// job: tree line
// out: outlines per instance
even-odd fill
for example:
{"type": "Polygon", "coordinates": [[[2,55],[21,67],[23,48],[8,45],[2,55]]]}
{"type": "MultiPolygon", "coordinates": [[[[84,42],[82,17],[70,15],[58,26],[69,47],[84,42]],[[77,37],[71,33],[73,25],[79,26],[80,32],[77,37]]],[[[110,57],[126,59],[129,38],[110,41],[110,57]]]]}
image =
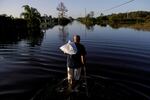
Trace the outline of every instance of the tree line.
{"type": "Polygon", "coordinates": [[[88,16],[83,17],[79,17],[78,20],[83,23],[88,25],[89,23],[89,25],[100,24],[98,25],[105,24],[135,24],[140,23],[138,24],[143,23],[149,23],[150,21],[150,12],[146,11],[134,11],[136,12],[121,13],[116,14],[106,15],[101,14],[100,16],[96,17],[91,17],[87,15],[88,16]]]}
{"type": "Polygon", "coordinates": [[[65,5],[61,2],[56,9],[57,9],[59,13],[58,18],[53,17],[50,15],[45,14],[42,16],[37,9],[28,5],[24,5],[21,7],[25,10],[20,14],[20,18],[15,18],[11,15],[12,16],[9,16],[5,14],[0,15],[0,43],[16,43],[21,40],[24,39],[26,39],[30,41],[32,46],[36,45],[40,45],[41,42],[44,34],[42,33],[44,33],[46,29],[54,27],[56,25],[60,25],[64,26],[73,21],[73,18],[71,17],[67,18],[66,15],[67,10],[66,9],[65,5]]]}
{"type": "Polygon", "coordinates": [[[67,18],[65,15],[66,12],[68,11],[64,4],[61,2],[56,9],[59,11],[58,18],[52,18],[52,16],[50,15],[44,14],[44,16],[41,16],[41,15],[37,9],[28,5],[24,5],[21,7],[25,10],[20,14],[20,18],[15,18],[12,16],[7,16],[6,14],[0,15],[0,29],[6,30],[9,29],[17,30],[18,29],[22,30],[31,29],[40,29],[42,27],[47,25],[47,27],[53,27],[55,25],[66,25],[72,21],[74,19],[71,17],[67,18]]]}

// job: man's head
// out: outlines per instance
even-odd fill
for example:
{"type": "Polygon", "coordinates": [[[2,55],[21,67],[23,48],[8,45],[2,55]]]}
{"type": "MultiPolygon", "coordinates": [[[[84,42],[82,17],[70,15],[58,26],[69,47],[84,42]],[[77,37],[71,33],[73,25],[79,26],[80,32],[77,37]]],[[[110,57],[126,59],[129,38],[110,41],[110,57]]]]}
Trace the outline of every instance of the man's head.
{"type": "Polygon", "coordinates": [[[78,35],[74,35],[73,37],[73,41],[76,43],[80,43],[80,36],[78,35]]]}

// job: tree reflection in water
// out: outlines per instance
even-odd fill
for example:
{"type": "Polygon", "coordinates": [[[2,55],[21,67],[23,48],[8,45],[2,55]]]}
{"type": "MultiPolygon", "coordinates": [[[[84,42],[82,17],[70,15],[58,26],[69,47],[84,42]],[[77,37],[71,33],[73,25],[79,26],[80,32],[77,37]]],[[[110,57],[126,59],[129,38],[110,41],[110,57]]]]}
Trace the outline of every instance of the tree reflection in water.
{"type": "Polygon", "coordinates": [[[59,30],[59,33],[60,41],[61,39],[64,44],[67,40],[69,35],[68,28],[67,26],[61,26],[57,29],[59,30]]]}
{"type": "Polygon", "coordinates": [[[29,30],[16,31],[18,30],[13,31],[5,30],[1,30],[0,35],[0,44],[16,44],[21,41],[23,40],[28,41],[28,42],[30,46],[41,45],[42,39],[43,41],[44,32],[40,29],[27,29],[29,30]]]}
{"type": "Polygon", "coordinates": [[[94,26],[96,25],[85,25],[86,29],[90,31],[94,31],[94,26]]]}

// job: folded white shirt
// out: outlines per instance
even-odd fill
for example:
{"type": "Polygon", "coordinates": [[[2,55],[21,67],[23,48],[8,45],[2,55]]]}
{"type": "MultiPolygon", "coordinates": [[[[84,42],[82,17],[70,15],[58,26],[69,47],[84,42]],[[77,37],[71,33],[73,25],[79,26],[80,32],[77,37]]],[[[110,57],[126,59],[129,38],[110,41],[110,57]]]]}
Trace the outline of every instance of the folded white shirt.
{"type": "Polygon", "coordinates": [[[60,47],[60,48],[63,52],[67,54],[72,55],[77,53],[77,48],[74,42],[68,41],[69,42],[65,44],[60,47]]]}

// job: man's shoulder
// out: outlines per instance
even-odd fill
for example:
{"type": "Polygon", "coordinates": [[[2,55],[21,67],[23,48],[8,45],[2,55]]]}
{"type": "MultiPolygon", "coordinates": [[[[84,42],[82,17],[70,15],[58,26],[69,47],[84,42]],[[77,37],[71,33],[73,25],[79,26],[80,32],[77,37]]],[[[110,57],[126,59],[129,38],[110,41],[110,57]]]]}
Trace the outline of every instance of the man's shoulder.
{"type": "Polygon", "coordinates": [[[79,43],[75,45],[77,46],[77,48],[81,49],[85,49],[84,45],[80,43],[79,43]]]}
{"type": "Polygon", "coordinates": [[[86,50],[83,44],[79,43],[78,45],[78,49],[84,54],[86,54],[86,50]]]}
{"type": "Polygon", "coordinates": [[[80,43],[77,43],[78,46],[84,47],[84,45],[80,43]]]}

